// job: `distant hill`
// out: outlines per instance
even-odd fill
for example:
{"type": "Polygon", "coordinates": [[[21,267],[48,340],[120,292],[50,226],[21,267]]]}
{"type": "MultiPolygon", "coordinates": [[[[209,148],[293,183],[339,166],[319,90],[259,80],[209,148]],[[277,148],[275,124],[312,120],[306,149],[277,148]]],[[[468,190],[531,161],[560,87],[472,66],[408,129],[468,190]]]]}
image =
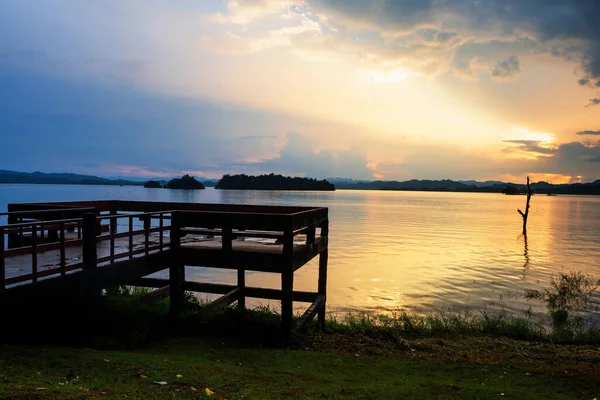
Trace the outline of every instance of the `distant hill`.
{"type": "Polygon", "coordinates": [[[459,182],[470,186],[483,187],[488,187],[496,185],[500,185],[504,184],[503,182],[499,181],[491,181],[479,182],[474,180],[470,180],[464,181],[461,180],[457,182],[459,182]]]}
{"type": "MultiPolygon", "coordinates": [[[[412,180],[400,182],[398,181],[381,181],[350,183],[351,184],[340,183],[335,186],[339,189],[372,190],[424,191],[441,191],[464,192],[479,192],[502,193],[509,185],[515,187],[517,191],[522,193],[526,192],[526,185],[493,181],[480,182],[474,181],[456,181],[445,179],[447,180],[412,180]]],[[[535,193],[544,194],[575,194],[600,195],[600,179],[590,183],[562,184],[557,185],[546,182],[541,182],[530,184],[535,193]]]]}
{"type": "MultiPolygon", "coordinates": [[[[38,184],[72,184],[95,185],[112,185],[135,186],[142,186],[149,179],[141,177],[105,178],[95,176],[70,173],[43,173],[38,171],[31,173],[6,170],[0,170],[0,184],[5,183],[38,184]]],[[[201,182],[207,187],[214,187],[219,180],[215,179],[202,177],[196,177],[197,180],[201,182]]],[[[164,178],[156,181],[163,186],[167,185],[170,179],[164,178]]]]}
{"type": "Polygon", "coordinates": [[[20,172],[5,170],[0,170],[0,183],[12,183],[35,184],[70,184],[93,185],[118,185],[139,186],[144,183],[121,179],[108,179],[95,176],[70,173],[44,173],[37,171],[32,173],[20,172]]]}
{"type": "MultiPolygon", "coordinates": [[[[294,178],[271,174],[258,176],[238,175],[226,175],[219,181],[213,179],[198,177],[194,179],[207,188],[214,186],[218,189],[288,190],[331,190],[340,189],[373,190],[426,191],[480,192],[501,193],[510,185],[515,187],[517,193],[522,193],[526,191],[526,186],[522,184],[508,183],[497,181],[489,181],[481,182],[473,180],[466,180],[456,181],[447,179],[441,180],[375,181],[356,180],[348,178],[329,178],[325,180],[319,180],[308,178],[294,178]]],[[[43,173],[38,171],[31,173],[4,170],[0,170],[0,183],[45,184],[115,185],[130,186],[142,186],[145,181],[140,178],[118,179],[111,179],[95,176],[70,173],[43,173]]],[[[557,185],[542,181],[530,185],[537,194],[567,194],[600,195],[600,179],[593,182],[572,184],[561,184],[557,185]]],[[[162,186],[168,185],[169,179],[156,181],[162,186]]]]}
{"type": "Polygon", "coordinates": [[[219,189],[254,190],[304,190],[331,191],[335,190],[335,186],[326,180],[318,180],[309,178],[297,177],[287,177],[280,175],[271,174],[267,175],[253,176],[243,174],[241,175],[224,175],[214,188],[219,189]]]}
{"type": "Polygon", "coordinates": [[[339,184],[343,184],[341,185],[347,184],[364,183],[368,183],[372,181],[368,180],[358,180],[350,178],[334,177],[327,177],[326,180],[331,183],[337,186],[339,184]]]}
{"type": "Polygon", "coordinates": [[[418,180],[414,179],[412,180],[400,182],[396,181],[382,181],[362,182],[350,184],[338,184],[336,188],[343,189],[376,190],[402,190],[431,191],[435,190],[444,191],[450,191],[465,190],[477,187],[473,185],[469,185],[455,181],[449,180],[418,180]]]}
{"type": "Polygon", "coordinates": [[[214,179],[200,178],[205,187],[215,187],[219,180],[214,179]]]}

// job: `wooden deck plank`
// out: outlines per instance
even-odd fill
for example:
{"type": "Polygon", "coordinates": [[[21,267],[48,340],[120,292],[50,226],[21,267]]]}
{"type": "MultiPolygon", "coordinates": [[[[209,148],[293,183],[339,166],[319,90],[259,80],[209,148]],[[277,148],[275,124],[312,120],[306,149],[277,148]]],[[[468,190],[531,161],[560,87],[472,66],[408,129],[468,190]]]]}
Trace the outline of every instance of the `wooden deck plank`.
{"type": "MultiPolygon", "coordinates": [[[[232,240],[232,251],[237,252],[263,253],[270,254],[283,254],[283,244],[274,239],[264,238],[251,238],[249,239],[236,239],[232,240]]],[[[206,250],[214,250],[219,251],[222,247],[222,242],[220,237],[215,238],[211,238],[204,236],[194,236],[188,235],[182,242],[182,247],[187,248],[194,248],[206,250]]],[[[299,251],[306,247],[306,235],[299,235],[294,238],[294,252],[299,251]]],[[[317,241],[321,237],[317,235],[317,241]]]]}

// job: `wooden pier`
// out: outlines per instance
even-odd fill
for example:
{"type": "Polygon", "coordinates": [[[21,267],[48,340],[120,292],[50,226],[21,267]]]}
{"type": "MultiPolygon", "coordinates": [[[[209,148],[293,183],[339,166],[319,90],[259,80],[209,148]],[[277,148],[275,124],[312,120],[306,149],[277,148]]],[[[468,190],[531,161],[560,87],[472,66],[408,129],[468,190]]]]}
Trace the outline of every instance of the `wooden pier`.
{"type": "Polygon", "coordinates": [[[236,302],[239,307],[245,307],[246,298],[281,300],[282,329],[289,335],[293,328],[293,302],[311,303],[298,323],[303,326],[317,315],[322,327],[325,322],[328,249],[328,209],[324,208],[120,201],[85,201],[76,202],[9,204],[7,213],[0,214],[7,217],[8,224],[0,226],[0,310],[28,301],[50,301],[54,298],[96,292],[117,285],[128,285],[155,288],[153,294],[159,297],[170,296],[171,313],[180,314],[185,291],[219,294],[223,295],[206,307],[215,311],[236,302]],[[237,271],[237,285],[186,281],[185,266],[229,269],[237,271]],[[319,260],[318,291],[294,291],[294,272],[318,255],[319,260]],[[245,282],[246,270],[281,274],[281,290],[247,286],[245,282]],[[168,269],[169,279],[148,278],[147,275],[168,269]]]}

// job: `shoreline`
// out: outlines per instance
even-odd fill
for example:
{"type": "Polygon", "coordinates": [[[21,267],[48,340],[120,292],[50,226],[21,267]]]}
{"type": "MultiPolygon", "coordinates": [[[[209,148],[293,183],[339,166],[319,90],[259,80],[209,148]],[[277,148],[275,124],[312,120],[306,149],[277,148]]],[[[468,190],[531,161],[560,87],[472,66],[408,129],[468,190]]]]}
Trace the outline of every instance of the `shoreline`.
{"type": "MultiPolygon", "coordinates": [[[[518,330],[512,339],[499,330],[477,331],[462,328],[450,315],[440,320],[449,330],[435,329],[426,333],[410,329],[410,317],[391,321],[387,327],[374,325],[361,318],[336,325],[331,319],[323,333],[314,326],[285,345],[278,341],[277,316],[268,310],[240,311],[232,307],[216,314],[186,314],[178,319],[163,319],[160,315],[168,306],[168,299],[149,306],[136,305],[136,295],[111,298],[115,306],[101,323],[117,336],[103,336],[102,332],[94,331],[87,341],[71,342],[57,331],[59,342],[37,335],[37,345],[0,342],[0,398],[73,399],[82,397],[160,399],[164,398],[195,399],[210,396],[215,399],[346,398],[354,399],[425,398],[469,399],[522,398],[594,398],[600,394],[600,354],[597,350],[599,341],[586,344],[559,344],[553,341],[520,338],[518,330]]],[[[513,324],[511,329],[524,329],[525,325],[513,324]]]]}
{"type": "MultiPolygon", "coordinates": [[[[206,189],[210,189],[226,191],[242,191],[275,192],[279,191],[284,192],[324,192],[347,191],[374,192],[413,192],[436,193],[467,193],[490,194],[504,194],[499,191],[471,190],[459,190],[421,189],[417,190],[413,189],[377,189],[355,188],[340,188],[336,187],[335,190],[323,190],[313,189],[309,190],[295,189],[220,189],[213,186],[206,186],[206,189]]],[[[139,184],[107,184],[103,183],[99,184],[93,183],[60,183],[18,182],[0,182],[0,186],[5,185],[48,185],[57,186],[61,185],[68,186],[97,186],[120,187],[139,187],[143,188],[143,181],[139,184]]],[[[549,197],[575,196],[594,197],[599,197],[600,193],[560,193],[552,192],[549,197]]],[[[536,194],[544,197],[548,196],[548,192],[539,192],[536,194]]],[[[186,190],[184,189],[169,189],[172,190],[186,190]]]]}

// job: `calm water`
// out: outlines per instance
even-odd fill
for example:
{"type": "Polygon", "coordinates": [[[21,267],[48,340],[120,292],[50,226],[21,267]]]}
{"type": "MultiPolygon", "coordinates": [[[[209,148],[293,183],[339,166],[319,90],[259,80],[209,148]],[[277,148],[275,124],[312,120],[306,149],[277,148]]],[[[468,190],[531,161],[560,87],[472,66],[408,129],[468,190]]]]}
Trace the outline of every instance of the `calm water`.
{"type": "MultiPolygon", "coordinates": [[[[6,203],[19,202],[108,199],[285,205],[314,205],[330,207],[330,247],[328,303],[338,311],[350,309],[373,310],[392,310],[402,307],[420,311],[425,309],[456,310],[467,308],[474,310],[497,310],[501,308],[518,312],[531,305],[509,294],[547,286],[551,276],[559,271],[579,270],[600,279],[600,197],[566,196],[533,196],[526,244],[520,234],[521,218],[515,210],[526,202],[524,197],[493,194],[360,191],[300,192],[218,191],[210,188],[204,191],[185,191],[128,187],[60,185],[0,185],[0,211],[6,211],[6,203]]],[[[192,279],[224,283],[235,283],[235,272],[190,268],[187,275],[192,279]]],[[[299,290],[316,290],[317,264],[313,262],[296,272],[295,288],[299,290]]],[[[279,288],[279,277],[272,274],[253,273],[247,276],[248,284],[279,288]]]]}

